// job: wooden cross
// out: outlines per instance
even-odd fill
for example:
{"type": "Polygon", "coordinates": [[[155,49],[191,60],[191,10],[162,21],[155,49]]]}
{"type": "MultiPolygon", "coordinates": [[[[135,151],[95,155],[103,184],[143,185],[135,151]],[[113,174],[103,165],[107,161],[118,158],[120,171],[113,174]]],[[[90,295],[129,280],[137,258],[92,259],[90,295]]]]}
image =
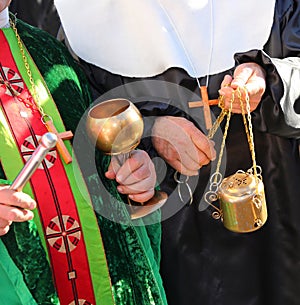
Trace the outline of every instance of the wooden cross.
{"type": "Polygon", "coordinates": [[[205,86],[200,86],[200,92],[202,100],[200,101],[188,102],[189,108],[203,107],[205,124],[207,130],[209,130],[212,126],[212,120],[210,110],[210,105],[218,105],[218,99],[213,100],[209,100],[208,96],[207,87],[205,86]]]}
{"type": "MultiPolygon", "coordinates": [[[[56,145],[57,149],[65,163],[68,164],[72,162],[72,158],[68,150],[63,141],[64,140],[68,140],[72,139],[73,135],[74,134],[70,131],[59,133],[56,129],[52,121],[53,120],[49,120],[45,122],[44,122],[46,127],[48,131],[53,133],[57,135],[58,140],[56,145]]],[[[9,81],[4,80],[0,74],[0,85],[4,85],[9,90],[12,95],[12,96],[17,98],[21,95],[20,92],[16,91],[9,82],[9,81]]],[[[27,102],[25,103],[31,104],[29,100],[30,99],[23,99],[27,102]]]]}
{"type": "Polygon", "coordinates": [[[63,141],[64,140],[68,140],[72,139],[73,135],[74,134],[70,131],[68,131],[60,133],[57,131],[52,121],[53,120],[49,120],[45,122],[45,125],[48,131],[53,133],[57,135],[58,140],[56,145],[57,149],[65,163],[68,164],[72,162],[72,158],[68,150],[63,141]]]}

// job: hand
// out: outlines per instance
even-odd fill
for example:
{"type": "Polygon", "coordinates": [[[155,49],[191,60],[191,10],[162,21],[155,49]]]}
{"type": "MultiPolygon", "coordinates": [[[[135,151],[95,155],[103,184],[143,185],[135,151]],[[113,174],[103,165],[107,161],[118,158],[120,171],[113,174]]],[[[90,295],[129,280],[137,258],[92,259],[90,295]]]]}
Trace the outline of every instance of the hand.
{"type": "Polygon", "coordinates": [[[214,147],[214,142],[210,141],[193,123],[184,118],[167,116],[157,118],[152,129],[152,141],[155,148],[158,153],[168,164],[181,173],[190,176],[197,175],[199,170],[202,166],[207,164],[217,156],[214,147]]]}
{"type": "Polygon", "coordinates": [[[31,210],[33,210],[36,206],[36,202],[28,195],[22,192],[19,192],[9,189],[9,186],[0,186],[0,236],[6,234],[9,230],[12,222],[20,222],[27,221],[33,218],[33,214],[31,210]]]}
{"type": "MultiPolygon", "coordinates": [[[[250,111],[255,110],[259,104],[264,93],[266,88],[265,73],[264,69],[255,63],[245,63],[236,67],[233,77],[226,75],[223,80],[221,84],[221,88],[218,93],[224,97],[224,108],[229,110],[233,91],[240,87],[241,89],[243,103],[245,112],[246,112],[245,95],[245,90],[242,88],[246,88],[249,97],[250,111]]],[[[242,113],[240,101],[236,92],[235,95],[232,107],[232,113],[242,113]]]]}
{"type": "Polygon", "coordinates": [[[145,202],[153,197],[154,193],[154,189],[156,181],[156,174],[154,165],[149,156],[145,151],[139,150],[135,150],[131,152],[130,156],[122,166],[116,157],[112,157],[108,170],[104,175],[109,179],[115,179],[119,184],[117,188],[119,192],[123,194],[127,194],[130,199],[137,202],[145,202]]]}

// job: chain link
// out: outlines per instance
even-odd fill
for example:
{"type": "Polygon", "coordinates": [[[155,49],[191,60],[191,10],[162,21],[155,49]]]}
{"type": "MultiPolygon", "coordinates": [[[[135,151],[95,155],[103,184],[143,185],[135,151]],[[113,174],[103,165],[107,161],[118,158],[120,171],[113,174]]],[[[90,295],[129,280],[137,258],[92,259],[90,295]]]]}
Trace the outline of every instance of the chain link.
{"type": "Polygon", "coordinates": [[[254,141],[252,124],[251,120],[250,105],[250,101],[248,92],[246,88],[244,88],[246,108],[247,116],[247,120],[246,117],[243,103],[242,94],[240,88],[237,88],[238,97],[240,101],[241,109],[243,118],[243,122],[244,124],[248,142],[249,147],[251,155],[253,166],[253,173],[256,179],[258,178],[257,167],[255,154],[254,141]]]}
{"type": "Polygon", "coordinates": [[[16,26],[16,22],[14,22],[10,17],[10,24],[14,32],[17,39],[18,46],[22,56],[23,61],[29,80],[31,87],[31,92],[35,102],[38,109],[41,114],[41,120],[44,125],[46,121],[52,121],[52,117],[45,113],[43,108],[41,107],[40,102],[39,96],[33,78],[27,58],[25,54],[24,48],[25,48],[19,35],[16,26]]]}
{"type": "Polygon", "coordinates": [[[213,125],[209,131],[207,137],[210,139],[212,139],[221,123],[226,115],[228,114],[228,109],[227,111],[224,107],[224,96],[220,96],[218,105],[222,110],[220,114],[217,118],[213,125]]]}
{"type": "Polygon", "coordinates": [[[233,103],[234,99],[235,101],[236,93],[240,103],[244,126],[251,155],[253,166],[249,171],[253,172],[256,181],[259,179],[257,171],[257,167],[255,154],[254,143],[253,130],[251,121],[250,104],[250,100],[248,92],[245,86],[243,89],[245,94],[246,112],[245,111],[243,99],[240,87],[232,92],[230,103],[230,108],[227,110],[224,109],[224,97],[222,96],[219,97],[219,106],[222,110],[208,134],[208,138],[212,139],[218,128],[226,115],[227,118],[222,140],[219,156],[215,173],[211,177],[210,182],[210,186],[209,191],[205,193],[205,201],[210,205],[216,210],[212,215],[215,219],[222,218],[222,211],[211,202],[218,200],[218,188],[221,183],[222,177],[221,173],[219,172],[222,160],[225,144],[226,139],[227,137],[232,110],[233,103]]]}

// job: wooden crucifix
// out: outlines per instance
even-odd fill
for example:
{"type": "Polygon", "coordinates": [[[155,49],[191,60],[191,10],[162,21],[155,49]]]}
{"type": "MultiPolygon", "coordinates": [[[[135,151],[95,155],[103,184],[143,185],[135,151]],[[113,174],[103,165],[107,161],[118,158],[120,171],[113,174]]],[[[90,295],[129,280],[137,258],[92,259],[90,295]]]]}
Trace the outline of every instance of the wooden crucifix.
{"type": "Polygon", "coordinates": [[[68,140],[72,139],[73,135],[74,134],[70,131],[63,132],[59,133],[56,129],[52,121],[53,120],[49,120],[45,122],[45,125],[48,131],[53,133],[57,135],[58,140],[56,145],[57,149],[65,163],[68,164],[72,162],[72,158],[68,150],[63,141],[64,140],[68,140]]]}
{"type": "Polygon", "coordinates": [[[209,130],[212,126],[212,120],[210,110],[210,106],[213,105],[218,105],[218,99],[213,100],[209,100],[208,96],[207,87],[205,86],[200,86],[200,92],[202,100],[200,101],[189,102],[188,104],[190,109],[191,108],[203,107],[204,117],[206,129],[209,130]]]}

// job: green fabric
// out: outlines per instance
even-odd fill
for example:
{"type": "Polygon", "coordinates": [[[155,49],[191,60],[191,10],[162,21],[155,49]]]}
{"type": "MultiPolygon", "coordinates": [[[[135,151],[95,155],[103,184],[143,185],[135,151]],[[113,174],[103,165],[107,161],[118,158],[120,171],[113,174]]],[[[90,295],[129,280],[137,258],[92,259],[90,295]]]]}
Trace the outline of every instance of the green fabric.
{"type": "Polygon", "coordinates": [[[8,253],[4,245],[0,239],[0,284],[0,295],[5,296],[1,298],[1,305],[37,305],[31,294],[28,289],[23,280],[22,274],[15,265],[8,253]]]}
{"type": "Polygon", "coordinates": [[[7,185],[12,183],[12,182],[6,179],[0,179],[0,185],[7,185]]]}
{"type": "MultiPolygon", "coordinates": [[[[107,234],[103,235],[104,243],[109,252],[107,252],[109,267],[110,268],[113,287],[117,304],[140,305],[147,305],[151,304],[160,305],[167,304],[159,273],[160,243],[161,226],[159,222],[160,218],[160,210],[148,216],[156,220],[153,225],[143,226],[143,220],[139,219],[129,225],[124,225],[118,224],[103,217],[98,216],[100,227],[107,234]],[[156,243],[151,243],[149,236],[152,236],[156,243]]],[[[120,213],[117,218],[128,219],[128,213],[123,202],[118,192],[116,192],[115,181],[105,180],[102,176],[106,188],[112,195],[110,204],[116,207],[120,213]]],[[[103,175],[110,161],[109,157],[102,156],[100,160],[99,174],[103,175]]],[[[95,200],[95,209],[100,210],[104,208],[103,203],[95,200]]],[[[93,189],[90,194],[94,194],[93,189]]]]}
{"type": "MultiPolygon", "coordinates": [[[[161,231],[159,223],[149,226],[122,225],[102,217],[101,213],[97,214],[99,226],[101,231],[111,278],[111,282],[116,304],[121,305],[147,305],[151,304],[160,305],[167,304],[159,272],[159,244],[161,231]]],[[[71,57],[66,57],[66,48],[46,34],[19,21],[17,22],[19,33],[38,67],[52,93],[67,130],[74,131],[83,113],[91,102],[87,81],[71,57]]],[[[26,285],[39,305],[52,304],[56,304],[53,295],[55,295],[48,263],[40,241],[36,234],[36,228],[29,222],[24,224],[16,223],[10,233],[2,238],[10,254],[18,268],[22,271],[26,285]],[[32,260],[26,258],[24,249],[30,249],[36,254],[32,260]],[[37,258],[41,259],[44,263],[38,262],[37,258]],[[39,277],[42,273],[43,277],[39,277]],[[49,301],[53,303],[45,303],[49,301]]],[[[104,199],[99,196],[99,181],[97,173],[89,172],[84,174],[95,209],[98,212],[104,207],[104,199]]],[[[123,216],[128,218],[128,214],[116,190],[115,181],[108,181],[102,176],[105,186],[114,195],[109,200],[123,216]]],[[[104,170],[108,165],[109,157],[99,158],[99,172],[103,175],[104,170]]],[[[159,211],[150,216],[160,218],[159,211]]],[[[0,299],[5,299],[5,295],[0,295],[0,299]]],[[[3,173],[0,178],[5,178],[3,173]]]]}
{"type": "MultiPolygon", "coordinates": [[[[90,270],[93,286],[97,292],[95,296],[96,304],[104,303],[107,305],[114,303],[110,289],[110,280],[101,236],[97,225],[97,221],[93,211],[89,196],[75,158],[71,164],[62,163],[68,177],[69,183],[72,189],[78,212],[80,219],[81,227],[85,241],[85,245],[89,262],[90,270]],[[79,190],[78,185],[81,186],[79,190]]],[[[28,63],[31,68],[31,73],[36,85],[36,89],[37,93],[40,98],[40,103],[43,104],[43,109],[47,115],[50,115],[55,125],[58,132],[64,132],[65,128],[59,112],[49,93],[45,90],[44,81],[30,56],[24,48],[28,63]]],[[[53,90],[58,87],[61,82],[67,80],[73,80],[78,87],[80,83],[77,76],[73,69],[62,64],[57,64],[48,74],[51,80],[49,88],[53,90]]],[[[22,77],[28,88],[32,88],[30,82],[21,52],[15,54],[14,58],[22,77]]],[[[3,30],[8,40],[12,50],[18,50],[18,42],[12,29],[8,28],[3,30]]],[[[63,142],[71,152],[71,145],[69,141],[63,142]]],[[[40,227],[40,236],[44,236],[40,227]]],[[[36,214],[35,221],[40,218],[36,214]]],[[[4,164],[12,163],[8,161],[4,164]]],[[[40,225],[40,221],[37,221],[38,225],[40,225]]]]}
{"type": "MultiPolygon", "coordinates": [[[[15,263],[23,275],[24,280],[29,290],[38,304],[48,305],[53,304],[59,304],[59,302],[52,281],[52,276],[46,255],[38,234],[37,229],[33,220],[28,222],[18,223],[13,224],[8,234],[2,237],[2,239],[15,263]]],[[[2,291],[0,294],[0,298],[4,299],[6,295],[7,291],[2,291]]]]}

